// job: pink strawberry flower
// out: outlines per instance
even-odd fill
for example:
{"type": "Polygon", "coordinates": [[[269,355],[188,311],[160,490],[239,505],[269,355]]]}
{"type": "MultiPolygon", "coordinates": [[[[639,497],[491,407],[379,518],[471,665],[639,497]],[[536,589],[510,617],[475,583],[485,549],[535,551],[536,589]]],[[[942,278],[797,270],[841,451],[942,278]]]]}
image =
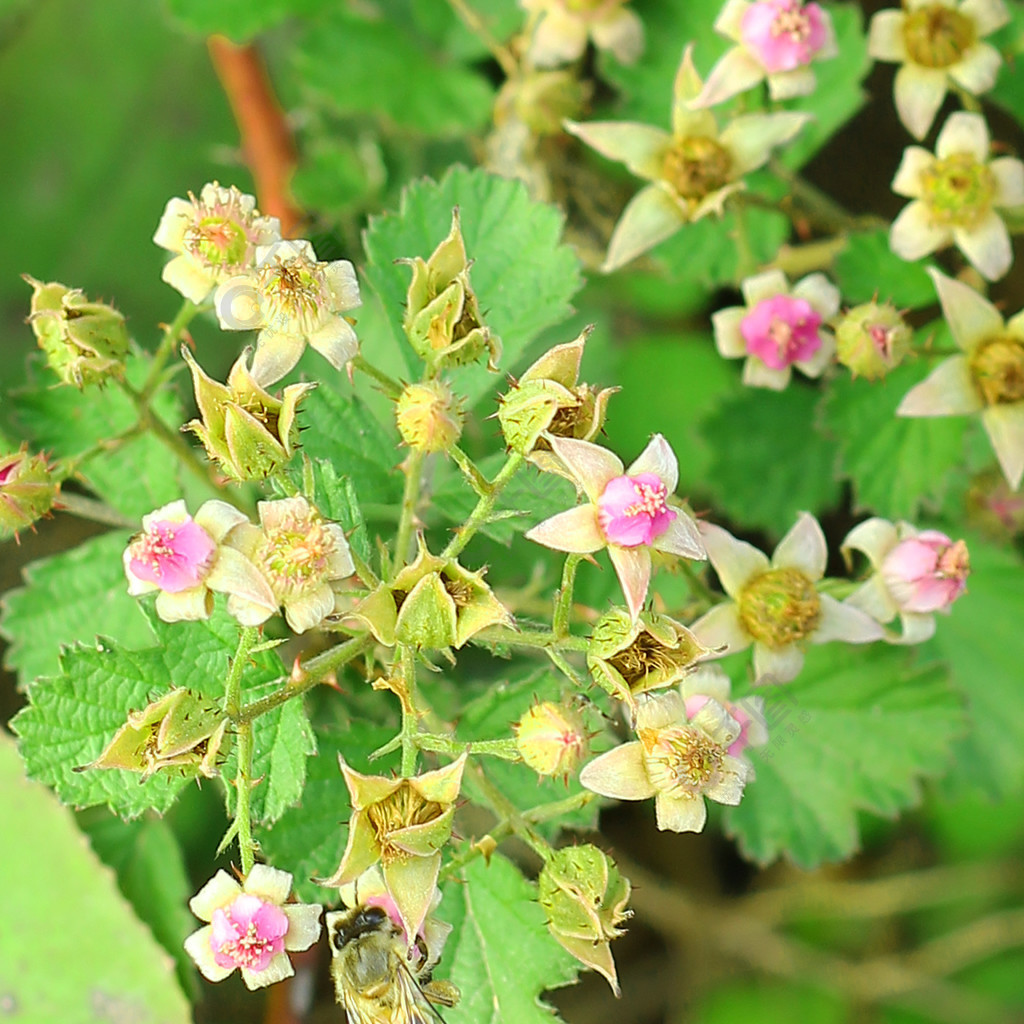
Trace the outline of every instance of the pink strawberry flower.
{"type": "Polygon", "coordinates": [[[319,938],[321,905],[286,903],[292,884],[292,874],[259,864],[254,866],[241,887],[227,872],[220,870],[191,900],[189,905],[198,918],[208,923],[185,939],[184,947],[207,980],[216,982],[224,979],[236,969],[240,970],[244,982],[250,990],[270,985],[291,976],[294,972],[286,952],[306,950],[319,938]]]}
{"type": "Polygon", "coordinates": [[[527,532],[526,537],[553,549],[577,553],[592,553],[606,548],[623,589],[632,619],[636,620],[647,595],[651,573],[651,548],[695,560],[706,557],[695,522],[680,507],[669,504],[678,481],[678,462],[665,438],[656,434],[637,460],[627,470],[614,454],[591,442],[550,436],[551,447],[589,502],[551,517],[527,532]]]}
{"type": "Polygon", "coordinates": [[[273,614],[277,605],[269,584],[252,562],[221,542],[232,529],[247,520],[244,514],[225,502],[211,499],[202,505],[194,518],[188,514],[184,500],[177,500],[143,517],[143,530],[130,542],[122,557],[131,595],[136,596],[157,591],[156,612],[166,622],[206,619],[213,611],[213,591],[228,594],[228,611],[243,625],[259,625],[273,614]]]}

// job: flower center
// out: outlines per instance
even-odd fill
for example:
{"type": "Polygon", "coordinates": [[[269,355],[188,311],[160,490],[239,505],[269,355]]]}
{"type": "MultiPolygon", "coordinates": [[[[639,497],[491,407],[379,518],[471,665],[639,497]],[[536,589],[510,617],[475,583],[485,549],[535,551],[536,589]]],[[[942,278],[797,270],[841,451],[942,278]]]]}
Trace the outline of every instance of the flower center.
{"type": "Polygon", "coordinates": [[[668,729],[640,729],[638,734],[645,756],[645,765],[651,784],[660,792],[675,796],[694,797],[700,794],[720,776],[725,750],[694,726],[668,729]]]}
{"type": "Polygon", "coordinates": [[[747,344],[748,353],[759,358],[771,369],[784,369],[793,363],[807,359],[819,349],[822,343],[818,331],[823,318],[806,300],[787,295],[779,295],[759,302],[741,322],[740,331],[747,344]]]}
{"type": "Polygon", "coordinates": [[[209,267],[220,269],[243,266],[247,261],[250,245],[245,229],[237,220],[223,216],[207,216],[200,219],[186,230],[184,237],[184,247],[195,257],[209,267]]]}
{"type": "Polygon", "coordinates": [[[678,514],[667,505],[667,488],[663,481],[654,473],[642,473],[635,476],[620,476],[609,481],[598,501],[598,517],[600,526],[608,542],[623,547],[632,547],[650,544],[667,530],[678,514]]]}
{"type": "Polygon", "coordinates": [[[944,5],[936,3],[907,13],[903,23],[903,39],[908,55],[913,62],[931,68],[946,68],[958,63],[976,40],[976,32],[974,22],[959,11],[944,5]]]}
{"type": "Polygon", "coordinates": [[[700,200],[727,184],[732,166],[732,157],[729,151],[714,139],[698,136],[677,139],[665,155],[662,164],[662,177],[676,192],[680,197],[689,200],[700,200]]]}
{"type": "Polygon", "coordinates": [[[667,646],[645,629],[636,638],[632,643],[608,659],[608,664],[620,674],[632,692],[637,693],[663,685],[668,685],[681,675],[683,670],[697,659],[699,651],[685,635],[680,636],[676,647],[667,646]]]}
{"type": "Polygon", "coordinates": [[[129,547],[131,572],[139,579],[155,585],[165,592],[175,593],[198,586],[207,573],[217,546],[209,534],[189,517],[182,521],[159,521],[152,524],[148,530],[135,538],[129,547]]]}
{"type": "Polygon", "coordinates": [[[1011,404],[1024,400],[1024,342],[1013,337],[997,337],[982,343],[974,352],[970,361],[970,368],[975,385],[987,405],[1011,404]]]}
{"type": "Polygon", "coordinates": [[[214,910],[211,946],[217,963],[223,967],[241,967],[257,972],[265,969],[275,954],[284,949],[283,937],[288,930],[289,920],[280,907],[249,895],[241,895],[228,908],[214,910]]]}
{"type": "Polygon", "coordinates": [[[408,782],[404,782],[388,796],[369,805],[366,809],[366,813],[380,847],[382,860],[386,862],[407,859],[410,855],[407,850],[391,839],[392,835],[402,829],[435,821],[443,815],[445,809],[439,802],[424,799],[408,782]]]}
{"type": "Polygon", "coordinates": [[[260,268],[257,273],[257,281],[264,304],[263,310],[267,326],[293,334],[296,325],[289,326],[289,321],[296,321],[300,331],[305,334],[311,334],[322,325],[329,297],[323,271],[324,264],[313,262],[300,255],[294,255],[284,259],[274,261],[260,268]]]}
{"type": "Polygon", "coordinates": [[[826,42],[827,33],[821,8],[815,3],[803,4],[796,0],[762,0],[747,7],[740,24],[740,36],[743,43],[751,49],[769,74],[791,70],[809,63],[826,42]]]}
{"type": "Polygon", "coordinates": [[[756,640],[774,651],[805,639],[816,629],[821,617],[820,599],[812,582],[802,571],[794,568],[772,569],[750,581],[740,594],[738,601],[739,616],[746,631],[756,640]]]}
{"type": "Polygon", "coordinates": [[[990,210],[996,193],[996,180],[987,165],[978,161],[971,153],[959,152],[938,160],[922,174],[922,198],[928,207],[934,222],[941,225],[971,228],[990,210]]]}
{"type": "Polygon", "coordinates": [[[311,583],[320,583],[326,576],[331,558],[335,553],[335,540],[327,526],[315,513],[307,516],[290,515],[280,524],[266,531],[266,540],[260,555],[261,564],[268,574],[275,596],[281,597],[300,591],[311,583]]]}

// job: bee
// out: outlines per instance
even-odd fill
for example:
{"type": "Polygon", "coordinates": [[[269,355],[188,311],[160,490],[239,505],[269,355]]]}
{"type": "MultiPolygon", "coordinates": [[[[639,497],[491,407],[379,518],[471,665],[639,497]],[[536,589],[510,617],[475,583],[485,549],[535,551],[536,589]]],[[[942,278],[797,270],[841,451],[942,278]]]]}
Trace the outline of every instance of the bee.
{"type": "Polygon", "coordinates": [[[363,904],[349,909],[328,913],[325,918],[332,955],[331,972],[335,985],[337,1002],[345,1009],[349,1024],[434,1024],[443,1020],[433,1004],[452,1007],[459,999],[459,990],[450,983],[429,979],[433,963],[424,942],[419,938],[409,950],[403,931],[382,907],[363,904]]]}

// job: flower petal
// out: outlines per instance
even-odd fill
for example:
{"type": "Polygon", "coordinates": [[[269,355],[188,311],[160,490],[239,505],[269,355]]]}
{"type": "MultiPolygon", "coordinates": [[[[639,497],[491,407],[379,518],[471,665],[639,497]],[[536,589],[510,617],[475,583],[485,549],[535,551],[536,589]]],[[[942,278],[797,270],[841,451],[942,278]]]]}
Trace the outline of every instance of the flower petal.
{"type": "Polygon", "coordinates": [[[246,879],[243,888],[245,893],[257,896],[265,901],[279,905],[283,904],[290,894],[293,878],[290,873],[262,864],[255,864],[246,879]]]}
{"type": "Polygon", "coordinates": [[[834,641],[841,641],[853,644],[869,643],[881,639],[885,633],[880,624],[865,612],[849,604],[842,603],[826,594],[819,594],[821,605],[821,614],[817,628],[809,639],[816,644],[834,641]]]}
{"type": "Polygon", "coordinates": [[[582,770],[579,777],[581,785],[593,792],[609,798],[628,800],[643,800],[655,795],[655,789],[649,779],[645,768],[641,744],[635,741],[618,746],[589,762],[582,770]]]}
{"type": "Polygon", "coordinates": [[[712,608],[691,625],[691,631],[703,645],[716,651],[718,656],[723,656],[741,651],[750,645],[751,638],[742,627],[738,612],[738,606],[733,602],[725,602],[712,608]]]}
{"type": "Polygon", "coordinates": [[[760,643],[755,643],[753,659],[754,671],[759,684],[790,682],[798,676],[803,666],[805,659],[803,651],[794,643],[779,649],[771,649],[760,643]]]}
{"type": "Polygon", "coordinates": [[[645,124],[630,122],[591,122],[583,123],[567,121],[565,125],[566,130],[609,159],[623,163],[637,175],[652,181],[660,177],[662,161],[667,150],[671,145],[672,139],[666,130],[645,124]]]}
{"type": "Polygon", "coordinates": [[[574,61],[584,53],[587,41],[587,32],[585,23],[557,7],[549,6],[537,27],[529,44],[529,56],[539,68],[549,68],[574,61]]]}
{"type": "Polygon", "coordinates": [[[644,47],[644,31],[643,22],[635,12],[627,8],[620,9],[592,24],[590,32],[596,46],[600,49],[610,51],[622,64],[632,64],[642,55],[644,47]]]}
{"type": "Polygon", "coordinates": [[[881,10],[872,17],[869,28],[868,53],[873,59],[886,62],[902,62],[906,60],[906,49],[904,44],[903,27],[906,16],[904,12],[899,10],[881,10]]]}
{"type": "Polygon", "coordinates": [[[731,535],[728,531],[710,522],[702,521],[699,526],[706,551],[724,590],[731,597],[735,598],[752,578],[765,572],[771,567],[767,556],[754,546],[731,535]]]}
{"type": "Polygon", "coordinates": [[[266,387],[278,381],[294,368],[305,348],[305,338],[284,334],[272,329],[265,329],[260,332],[250,370],[251,377],[262,387],[266,387]]]}
{"type": "Polygon", "coordinates": [[[729,151],[733,159],[732,174],[739,176],[762,166],[768,159],[772,149],[793,139],[807,122],[811,120],[811,115],[802,112],[782,111],[777,113],[740,115],[732,119],[721,135],[720,141],[729,151]]]}
{"type": "Polygon", "coordinates": [[[243,891],[241,886],[224,870],[220,870],[189,900],[189,907],[196,916],[202,920],[208,922],[212,920],[214,911],[228,904],[243,891]]]}
{"type": "Polygon", "coordinates": [[[606,448],[586,441],[568,438],[552,437],[550,442],[555,453],[563,463],[590,500],[596,503],[610,480],[625,473],[621,460],[606,448]]]}
{"type": "Polygon", "coordinates": [[[216,282],[191,256],[183,254],[173,258],[162,268],[161,275],[162,280],[169,284],[183,296],[196,304],[202,303],[213,290],[216,282]]]}
{"type": "Polygon", "coordinates": [[[975,30],[979,37],[985,36],[999,29],[1009,21],[1010,15],[1002,0],[964,0],[959,5],[959,11],[973,21],[975,30]]]}
{"type": "Polygon", "coordinates": [[[813,92],[816,86],[816,77],[814,71],[808,67],[801,67],[790,70],[782,71],[768,75],[767,80],[770,98],[777,101],[808,95],[813,92]]]}
{"type": "MultiPolygon", "coordinates": [[[[276,612],[278,605],[268,582],[259,570],[243,555],[233,548],[226,546],[219,547],[215,561],[205,581],[207,587],[215,591],[237,596],[248,605],[255,605],[265,613],[261,622],[276,612]]],[[[253,625],[259,623],[247,623],[253,625]]]]}
{"type": "Polygon", "coordinates": [[[1002,61],[999,51],[989,44],[980,43],[971,48],[962,60],[948,69],[949,77],[964,89],[975,95],[988,91],[995,83],[1002,61]]]}
{"type": "Polygon", "coordinates": [[[353,328],[343,316],[333,315],[316,331],[307,337],[309,345],[325,357],[334,368],[340,370],[358,353],[358,340],[353,328]]]}
{"type": "Polygon", "coordinates": [[[1024,400],[1010,404],[990,406],[982,412],[982,422],[988,434],[1004,475],[1012,489],[1016,491],[1024,474],[1024,400]]]}
{"type": "Polygon", "coordinates": [[[661,433],[654,434],[642,453],[626,470],[626,474],[632,476],[644,473],[653,473],[664,483],[668,494],[673,495],[678,483],[678,461],[671,447],[661,433]]]}
{"type": "Polygon", "coordinates": [[[353,264],[347,260],[337,260],[329,263],[324,271],[325,279],[335,298],[335,303],[331,306],[335,311],[355,309],[361,305],[361,298],[357,276],[353,264]]]}
{"type": "Polygon", "coordinates": [[[922,194],[922,176],[931,169],[935,162],[934,155],[922,147],[912,145],[905,148],[895,175],[891,184],[891,188],[896,194],[911,198],[919,198],[922,194]]]}
{"type": "Polygon", "coordinates": [[[981,163],[986,162],[989,156],[990,135],[985,119],[982,115],[965,111],[957,111],[950,115],[937,137],[935,150],[936,156],[940,159],[959,153],[968,153],[981,163]]]}
{"type": "Polygon", "coordinates": [[[701,832],[706,822],[706,806],[702,796],[679,796],[658,791],[655,801],[657,828],[664,831],[685,832],[701,832]]]}
{"type": "Polygon", "coordinates": [[[199,969],[203,976],[212,982],[218,982],[229,976],[235,968],[222,966],[216,962],[211,943],[212,925],[206,925],[189,935],[184,941],[184,948],[199,969]]]}
{"type": "Polygon", "coordinates": [[[745,279],[741,282],[741,289],[745,303],[750,308],[762,301],[789,292],[789,283],[784,273],[780,270],[772,269],[745,279]]]}
{"type": "Polygon", "coordinates": [[[749,312],[746,307],[729,307],[713,313],[711,318],[713,327],[715,343],[720,354],[726,358],[736,358],[747,356],[746,343],[740,330],[740,324],[749,312]]]}
{"type": "Polygon", "coordinates": [[[282,952],[273,956],[266,968],[260,971],[254,971],[242,966],[241,971],[242,978],[247,988],[251,991],[274,984],[294,975],[294,970],[288,957],[282,952]]]}
{"type": "Polygon", "coordinates": [[[600,529],[595,506],[588,503],[568,510],[550,517],[528,531],[524,537],[555,550],[586,554],[603,549],[607,543],[600,529]]]}
{"type": "Polygon", "coordinates": [[[862,552],[874,567],[880,565],[885,556],[899,542],[899,532],[894,524],[880,517],[871,517],[849,531],[842,543],[842,550],[853,549],[862,552]]]}
{"type": "Polygon", "coordinates": [[[165,622],[199,621],[207,619],[212,613],[212,598],[205,584],[174,593],[162,591],[157,595],[155,606],[158,616],[165,622]]]}
{"type": "Polygon", "coordinates": [[[828,556],[827,543],[820,525],[814,516],[806,512],[801,512],[796,522],[775,548],[771,562],[772,568],[794,568],[799,570],[814,582],[824,576],[828,556]]]}
{"type": "Polygon", "coordinates": [[[901,65],[896,74],[894,84],[894,99],[899,119],[914,138],[921,140],[926,136],[941,106],[947,91],[946,71],[909,63],[901,65]]]}
{"type": "Polygon", "coordinates": [[[946,227],[935,223],[929,210],[923,202],[916,200],[907,205],[896,218],[891,227],[889,239],[890,249],[901,258],[908,261],[915,261],[952,243],[952,232],[946,227]]]}
{"type": "Polygon", "coordinates": [[[289,920],[289,927],[284,939],[284,948],[289,951],[301,951],[307,949],[319,939],[321,931],[320,917],[323,907],[318,904],[286,904],[281,908],[289,920]]]}
{"type": "Polygon", "coordinates": [[[996,192],[993,202],[996,207],[1012,207],[1024,205],[1024,164],[1019,159],[1012,157],[998,157],[988,163],[988,168],[996,180],[996,192]]]}
{"type": "Polygon", "coordinates": [[[774,369],[765,365],[757,356],[750,356],[744,364],[742,379],[744,385],[751,387],[763,387],[778,391],[784,390],[788,385],[792,376],[792,370],[790,366],[780,369],[774,369]]]}
{"type": "Polygon", "coordinates": [[[193,219],[194,208],[191,202],[180,198],[172,198],[167,203],[156,231],[153,237],[153,242],[162,248],[179,253],[183,251],[185,233],[193,219]]]}
{"type": "Polygon", "coordinates": [[[920,417],[926,416],[966,415],[981,411],[982,403],[972,383],[967,356],[954,356],[939,364],[925,379],[911,389],[903,398],[896,410],[898,416],[920,417]]]}
{"type": "Polygon", "coordinates": [[[840,291],[823,273],[813,273],[801,279],[793,286],[791,294],[796,297],[806,300],[825,320],[829,320],[838,312],[840,304],[840,291]]]}
{"type": "Polygon", "coordinates": [[[982,219],[969,230],[954,226],[952,231],[954,243],[978,271],[990,281],[998,280],[1006,274],[1012,264],[1013,252],[1009,233],[1003,221],[994,210],[990,210],[982,219]]]}
{"type": "Polygon", "coordinates": [[[285,617],[290,628],[296,633],[300,634],[321,624],[325,618],[333,612],[335,607],[335,596],[333,590],[327,582],[313,588],[304,589],[302,595],[296,599],[290,600],[284,606],[285,617]]]}
{"type": "Polygon", "coordinates": [[[625,548],[609,544],[608,553],[623,590],[627,606],[634,621],[637,619],[646,599],[650,581],[652,566],[650,552],[646,547],[625,548]]]}
{"type": "Polygon", "coordinates": [[[692,100],[690,105],[696,109],[711,107],[739,93],[746,91],[765,79],[765,69],[745,48],[738,46],[727,51],[713,67],[699,95],[692,100]]]}
{"type": "Polygon", "coordinates": [[[666,531],[653,542],[652,547],[657,550],[694,560],[706,560],[707,554],[697,523],[688,515],[677,507],[676,517],[669,525],[666,531]]]}
{"type": "Polygon", "coordinates": [[[974,350],[978,343],[1002,332],[1004,324],[1002,316],[997,308],[975,289],[964,283],[946,275],[935,268],[928,268],[941,305],[943,314],[959,347],[969,355],[974,350]]]}
{"type": "Polygon", "coordinates": [[[661,185],[653,184],[641,190],[626,206],[613,232],[605,260],[601,267],[602,272],[609,273],[628,263],[672,235],[687,222],[687,217],[679,205],[661,185]]]}
{"type": "Polygon", "coordinates": [[[388,890],[394,899],[407,935],[414,936],[419,933],[432,901],[434,894],[441,861],[441,852],[426,856],[411,856],[383,862],[383,874],[388,890]]]}

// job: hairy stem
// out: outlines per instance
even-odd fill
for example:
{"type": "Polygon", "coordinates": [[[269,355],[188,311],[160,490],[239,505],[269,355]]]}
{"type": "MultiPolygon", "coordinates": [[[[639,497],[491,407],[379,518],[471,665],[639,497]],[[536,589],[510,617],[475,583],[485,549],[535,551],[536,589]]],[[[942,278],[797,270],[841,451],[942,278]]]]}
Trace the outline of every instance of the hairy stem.
{"type": "Polygon", "coordinates": [[[501,492],[524,462],[524,456],[514,451],[493,480],[487,486],[486,492],[481,495],[475,507],[463,525],[458,528],[454,536],[442,553],[443,558],[456,558],[483,524],[487,521],[501,492]]]}
{"type": "Polygon", "coordinates": [[[164,333],[153,356],[149,371],[140,393],[143,402],[148,406],[150,400],[159,385],[162,371],[188,325],[203,307],[186,298],[174,319],[165,326],[164,333]]]}
{"type": "Polygon", "coordinates": [[[563,569],[561,585],[556,597],[552,622],[554,636],[559,639],[568,635],[570,614],[572,606],[575,579],[578,566],[584,556],[576,553],[569,553],[566,558],[563,569]]]}
{"type": "Polygon", "coordinates": [[[225,684],[225,713],[236,722],[237,768],[234,783],[236,791],[235,825],[243,875],[248,875],[254,864],[256,846],[252,836],[250,804],[252,784],[252,758],[253,754],[251,721],[238,722],[241,709],[241,680],[250,652],[256,644],[260,634],[259,627],[245,627],[240,631],[238,643],[225,684]]]}
{"type": "Polygon", "coordinates": [[[416,511],[419,501],[424,453],[412,449],[404,463],[405,481],[399,521],[396,536],[391,573],[392,577],[406,564],[416,511]]]}
{"type": "Polygon", "coordinates": [[[361,355],[356,355],[350,362],[350,366],[357,371],[361,372],[375,381],[380,385],[383,392],[389,399],[396,400],[401,396],[403,389],[400,383],[371,364],[361,355]]]}

